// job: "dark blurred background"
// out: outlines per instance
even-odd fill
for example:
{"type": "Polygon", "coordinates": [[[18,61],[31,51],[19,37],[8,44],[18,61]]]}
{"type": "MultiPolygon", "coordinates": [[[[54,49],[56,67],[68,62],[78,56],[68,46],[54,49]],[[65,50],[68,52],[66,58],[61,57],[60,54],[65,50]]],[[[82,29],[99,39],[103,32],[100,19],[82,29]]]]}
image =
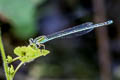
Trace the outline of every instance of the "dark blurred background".
{"type": "MultiPolygon", "coordinates": [[[[87,22],[91,22],[98,23],[113,19],[114,23],[114,24],[108,26],[95,29],[89,33],[85,35],[81,36],[77,36],[70,38],[61,38],[50,41],[46,43],[45,44],[47,49],[51,51],[50,54],[44,57],[41,57],[33,61],[34,62],[27,63],[21,67],[21,69],[17,72],[15,76],[15,80],[120,80],[120,9],[120,0],[0,0],[0,26],[2,30],[2,36],[5,49],[7,55],[12,55],[10,56],[17,57],[13,53],[14,48],[18,46],[28,45],[29,43],[28,42],[29,38],[33,37],[34,38],[41,35],[47,35],[58,31],[78,25],[87,22]]],[[[2,60],[0,57],[0,80],[5,80],[5,78],[2,64],[2,60]]],[[[13,62],[14,66],[18,66],[19,61],[14,63],[13,62]]]]}

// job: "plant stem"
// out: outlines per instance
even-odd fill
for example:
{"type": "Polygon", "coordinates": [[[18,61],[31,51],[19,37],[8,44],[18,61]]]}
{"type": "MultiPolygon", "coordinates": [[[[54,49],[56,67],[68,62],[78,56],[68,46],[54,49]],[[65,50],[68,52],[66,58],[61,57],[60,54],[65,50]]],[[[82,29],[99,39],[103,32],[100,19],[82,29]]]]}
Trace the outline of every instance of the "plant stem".
{"type": "Polygon", "coordinates": [[[1,32],[0,34],[0,48],[1,52],[2,56],[1,54],[2,58],[4,67],[5,73],[7,80],[10,80],[10,77],[8,73],[9,73],[8,68],[7,60],[6,57],[5,52],[3,46],[1,35],[1,32]]]}
{"type": "Polygon", "coordinates": [[[12,62],[13,62],[20,59],[22,57],[18,57],[14,58],[12,62]]]}
{"type": "Polygon", "coordinates": [[[9,64],[15,61],[20,59],[22,57],[18,57],[14,58],[10,63],[9,61],[9,64]]]}
{"type": "Polygon", "coordinates": [[[17,67],[14,72],[13,77],[14,77],[16,73],[19,69],[24,63],[25,62],[21,62],[17,67]]]}

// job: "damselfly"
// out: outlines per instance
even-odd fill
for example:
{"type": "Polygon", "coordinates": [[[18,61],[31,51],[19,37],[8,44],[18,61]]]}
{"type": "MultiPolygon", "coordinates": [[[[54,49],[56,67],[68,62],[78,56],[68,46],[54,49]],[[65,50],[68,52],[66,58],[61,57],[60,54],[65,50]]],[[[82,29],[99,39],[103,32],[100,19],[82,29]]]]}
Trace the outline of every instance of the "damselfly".
{"type": "Polygon", "coordinates": [[[63,30],[49,35],[44,36],[46,35],[40,36],[34,39],[32,38],[29,39],[30,45],[35,47],[38,48],[42,46],[44,47],[44,45],[43,44],[51,40],[61,37],[76,33],[78,33],[79,31],[80,35],[81,35],[85,34],[91,31],[95,28],[107,25],[111,24],[114,22],[111,20],[107,21],[102,23],[94,24],[91,22],[87,22],[80,25],[78,25],[74,27],[63,30]]]}

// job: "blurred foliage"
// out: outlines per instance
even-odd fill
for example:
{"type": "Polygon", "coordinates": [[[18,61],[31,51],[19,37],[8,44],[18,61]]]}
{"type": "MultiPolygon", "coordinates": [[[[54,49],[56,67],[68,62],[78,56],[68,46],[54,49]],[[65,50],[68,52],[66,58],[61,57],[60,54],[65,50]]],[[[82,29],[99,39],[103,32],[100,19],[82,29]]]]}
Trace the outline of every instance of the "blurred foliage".
{"type": "Polygon", "coordinates": [[[22,38],[27,38],[35,34],[36,33],[35,22],[35,14],[36,8],[39,2],[39,5],[43,3],[43,2],[47,0],[0,0],[0,14],[2,14],[7,20],[8,18],[9,23],[14,27],[10,30],[14,33],[15,33],[16,36],[22,38]]]}

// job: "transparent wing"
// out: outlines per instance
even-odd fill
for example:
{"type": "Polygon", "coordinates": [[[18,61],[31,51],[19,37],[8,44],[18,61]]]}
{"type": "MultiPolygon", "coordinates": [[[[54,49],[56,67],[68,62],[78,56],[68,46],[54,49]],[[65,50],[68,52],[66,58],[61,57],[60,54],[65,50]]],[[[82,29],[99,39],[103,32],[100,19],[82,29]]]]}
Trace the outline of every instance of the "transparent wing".
{"type": "Polygon", "coordinates": [[[81,36],[86,34],[92,31],[94,28],[90,29],[78,32],[65,36],[61,37],[62,39],[67,38],[73,38],[81,36]]]}
{"type": "Polygon", "coordinates": [[[94,23],[90,22],[86,22],[86,23],[80,25],[70,28],[57,32],[53,34],[45,36],[49,39],[48,40],[56,39],[55,38],[63,37],[69,35],[75,34],[75,33],[79,32],[79,35],[82,35],[87,33],[93,30],[93,28],[86,30],[81,30],[92,25],[94,23]]]}

